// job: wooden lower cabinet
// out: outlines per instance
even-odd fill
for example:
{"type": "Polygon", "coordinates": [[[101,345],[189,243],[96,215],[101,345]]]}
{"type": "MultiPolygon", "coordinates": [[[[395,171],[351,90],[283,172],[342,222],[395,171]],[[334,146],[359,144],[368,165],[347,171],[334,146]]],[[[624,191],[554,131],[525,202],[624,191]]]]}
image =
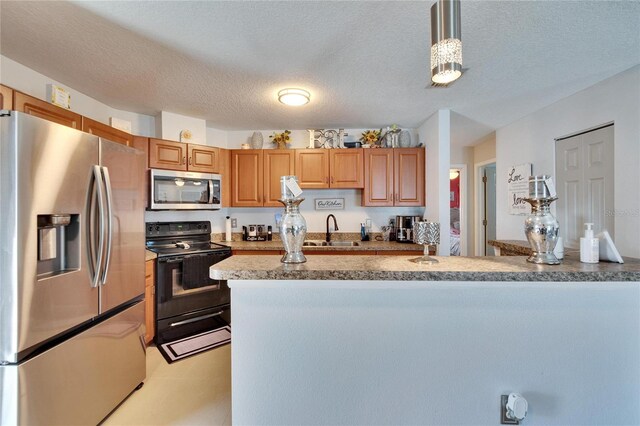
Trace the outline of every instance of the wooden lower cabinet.
{"type": "Polygon", "coordinates": [[[128,146],[132,146],[133,144],[134,136],[128,133],[123,131],[86,117],[82,117],[82,131],[95,135],[113,142],[119,143],[128,146]]]}
{"type": "Polygon", "coordinates": [[[82,129],[82,116],[69,110],[57,106],[36,98],[14,90],[13,103],[13,109],[31,115],[50,121],[80,130],[82,129]]]}
{"type": "Polygon", "coordinates": [[[13,90],[6,86],[0,84],[0,109],[7,110],[13,110],[13,90]]]}
{"type": "Polygon", "coordinates": [[[155,260],[147,260],[145,266],[145,327],[146,325],[145,341],[148,345],[154,339],[155,333],[155,260]]]}

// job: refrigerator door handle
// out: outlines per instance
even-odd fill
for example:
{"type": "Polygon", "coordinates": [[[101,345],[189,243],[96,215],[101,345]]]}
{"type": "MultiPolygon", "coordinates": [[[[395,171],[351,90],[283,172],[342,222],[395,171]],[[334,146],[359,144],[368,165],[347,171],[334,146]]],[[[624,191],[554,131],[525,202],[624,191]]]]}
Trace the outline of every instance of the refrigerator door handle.
{"type": "Polygon", "coordinates": [[[213,180],[209,179],[211,180],[208,180],[209,198],[208,203],[211,204],[213,203],[213,195],[214,197],[213,190],[213,180]]]}
{"type": "MultiPolygon", "coordinates": [[[[103,256],[104,240],[104,225],[103,214],[105,201],[102,186],[102,177],[100,167],[99,165],[93,165],[94,187],[97,193],[98,205],[97,213],[99,226],[98,246],[96,251],[94,233],[95,229],[92,225],[91,220],[89,226],[89,244],[91,244],[91,249],[92,254],[97,252],[97,256],[95,257],[94,274],[91,281],[91,286],[96,287],[99,285],[100,275],[103,256]]],[[[92,202],[91,210],[94,211],[94,206],[92,202]]],[[[94,256],[93,255],[89,257],[93,260],[94,256]]]]}
{"type": "Polygon", "coordinates": [[[111,257],[112,246],[113,226],[113,198],[109,174],[107,167],[102,167],[102,173],[104,177],[104,182],[106,191],[106,214],[107,218],[106,223],[106,254],[102,274],[101,285],[106,285],[111,257]]]}

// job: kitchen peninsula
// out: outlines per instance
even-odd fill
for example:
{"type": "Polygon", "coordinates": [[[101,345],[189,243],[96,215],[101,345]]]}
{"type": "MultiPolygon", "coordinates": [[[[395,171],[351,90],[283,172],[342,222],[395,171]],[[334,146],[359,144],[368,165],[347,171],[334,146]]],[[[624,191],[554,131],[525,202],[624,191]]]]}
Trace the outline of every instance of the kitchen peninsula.
{"type": "Polygon", "coordinates": [[[640,296],[640,260],[625,258],[625,264],[582,264],[569,255],[560,266],[546,266],[527,263],[524,257],[440,257],[435,265],[418,265],[408,261],[412,256],[314,256],[300,265],[282,265],[278,256],[234,256],[211,267],[211,278],[228,279],[232,292],[232,404],[234,424],[499,424],[501,395],[519,391],[528,399],[530,424],[640,424],[640,296]]]}

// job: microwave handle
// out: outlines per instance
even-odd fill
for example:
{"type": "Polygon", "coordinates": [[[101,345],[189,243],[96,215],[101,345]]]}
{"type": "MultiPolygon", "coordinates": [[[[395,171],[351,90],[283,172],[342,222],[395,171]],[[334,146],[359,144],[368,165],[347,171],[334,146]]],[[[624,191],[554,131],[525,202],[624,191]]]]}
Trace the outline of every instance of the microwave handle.
{"type": "Polygon", "coordinates": [[[208,204],[212,204],[213,202],[213,180],[209,179],[211,180],[208,180],[209,196],[208,204]]]}

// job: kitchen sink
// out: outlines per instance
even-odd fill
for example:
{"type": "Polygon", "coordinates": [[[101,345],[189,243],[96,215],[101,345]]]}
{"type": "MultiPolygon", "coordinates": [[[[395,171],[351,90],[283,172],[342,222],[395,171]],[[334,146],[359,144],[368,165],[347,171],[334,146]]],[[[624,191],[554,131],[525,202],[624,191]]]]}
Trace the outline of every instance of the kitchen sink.
{"type": "Polygon", "coordinates": [[[324,247],[328,246],[333,247],[355,247],[360,246],[360,243],[356,241],[334,241],[328,242],[321,240],[308,240],[303,242],[303,247],[324,247]]]}

